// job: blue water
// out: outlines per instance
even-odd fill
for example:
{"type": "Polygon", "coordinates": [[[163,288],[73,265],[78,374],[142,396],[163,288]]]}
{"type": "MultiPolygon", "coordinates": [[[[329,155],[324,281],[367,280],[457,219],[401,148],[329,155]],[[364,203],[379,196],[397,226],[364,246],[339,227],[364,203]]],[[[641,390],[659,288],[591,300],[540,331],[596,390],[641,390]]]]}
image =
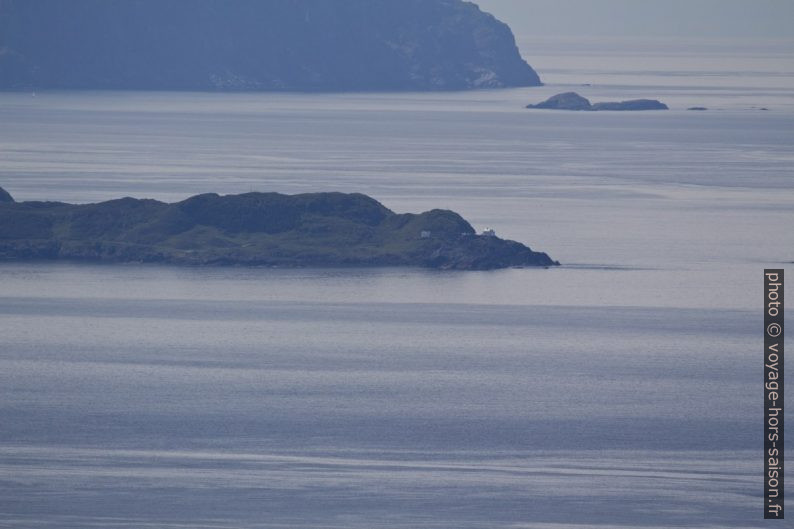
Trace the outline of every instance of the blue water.
{"type": "MultiPolygon", "coordinates": [[[[18,198],[85,202],[127,195],[174,201],[199,192],[342,190],[368,193],[401,213],[446,206],[460,212],[478,228],[494,227],[499,235],[520,240],[564,262],[559,269],[453,273],[414,269],[314,269],[182,268],[136,265],[0,264],[0,527],[229,528],[450,528],[761,527],[761,269],[789,266],[794,246],[794,88],[778,66],[783,54],[762,49],[767,58],[731,82],[712,73],[681,72],[681,51],[640,71],[621,57],[577,77],[570,42],[549,74],[543,88],[454,94],[298,95],[282,94],[70,93],[0,94],[0,184],[18,198]],[[633,114],[530,112],[521,107],[596,77],[597,86],[575,88],[591,98],[657,97],[671,103],[671,112],[633,114]],[[683,110],[696,103],[715,108],[705,113],[683,110]]],[[[707,63],[716,52],[702,50],[683,64],[707,63]]],[[[605,43],[600,58],[617,53],[605,43]]]]}

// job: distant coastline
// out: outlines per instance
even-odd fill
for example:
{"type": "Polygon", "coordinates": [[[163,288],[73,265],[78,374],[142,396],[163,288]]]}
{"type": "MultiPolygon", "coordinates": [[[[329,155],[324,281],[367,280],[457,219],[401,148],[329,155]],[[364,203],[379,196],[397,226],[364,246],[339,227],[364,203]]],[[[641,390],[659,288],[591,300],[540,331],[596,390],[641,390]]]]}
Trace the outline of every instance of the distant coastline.
{"type": "Polygon", "coordinates": [[[509,26],[470,3],[459,0],[417,0],[394,1],[353,0],[339,1],[293,0],[280,2],[196,0],[69,0],[3,0],[0,9],[0,91],[61,90],[261,91],[268,92],[429,91],[534,86],[542,84],[535,70],[522,59],[509,26]]]}

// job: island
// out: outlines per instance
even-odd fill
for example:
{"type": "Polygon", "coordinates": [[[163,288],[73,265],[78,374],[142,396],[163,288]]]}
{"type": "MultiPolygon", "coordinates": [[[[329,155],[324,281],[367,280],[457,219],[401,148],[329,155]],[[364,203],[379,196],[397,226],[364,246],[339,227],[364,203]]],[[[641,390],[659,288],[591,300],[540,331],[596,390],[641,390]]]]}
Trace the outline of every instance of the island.
{"type": "Polygon", "coordinates": [[[148,199],[125,198],[90,204],[73,204],[37,201],[17,202],[0,187],[0,261],[63,260],[122,263],[127,262],[197,265],[247,265],[289,267],[384,266],[417,266],[441,269],[484,270],[512,267],[546,267],[560,265],[545,253],[537,252],[518,242],[501,239],[491,229],[478,234],[469,223],[453,211],[436,209],[419,214],[396,214],[371,197],[362,194],[333,192],[290,195],[253,192],[236,195],[200,194],[174,204],[148,199]]]}
{"type": "Polygon", "coordinates": [[[422,91],[534,86],[542,84],[536,72],[522,59],[510,27],[470,2],[459,0],[232,0],[0,0],[0,90],[86,89],[93,90],[272,91],[326,92],[351,91],[422,91]]]}
{"type": "Polygon", "coordinates": [[[591,104],[588,99],[574,92],[567,92],[555,95],[540,103],[527,105],[526,108],[533,109],[547,109],[581,111],[635,111],[658,110],[668,110],[668,106],[658,100],[644,99],[630,100],[618,102],[600,102],[591,104]]]}

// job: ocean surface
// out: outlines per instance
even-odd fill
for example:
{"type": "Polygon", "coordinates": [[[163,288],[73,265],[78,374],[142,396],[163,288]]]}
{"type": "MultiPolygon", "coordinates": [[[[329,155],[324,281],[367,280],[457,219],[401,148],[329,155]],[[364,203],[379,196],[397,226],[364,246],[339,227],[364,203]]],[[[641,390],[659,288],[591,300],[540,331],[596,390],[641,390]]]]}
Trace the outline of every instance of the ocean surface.
{"type": "Polygon", "coordinates": [[[794,262],[794,45],[793,41],[697,42],[519,39],[524,54],[548,84],[540,88],[441,94],[0,93],[0,184],[20,200],[98,201],[127,195],[173,201],[198,193],[343,191],[368,193],[397,212],[453,208],[479,228],[522,241],[564,263],[560,268],[465,272],[412,269],[328,269],[198,268],[9,263],[0,266],[0,528],[262,528],[573,529],[705,527],[765,527],[762,518],[762,270],[794,262]],[[570,89],[597,101],[648,97],[669,103],[669,112],[587,113],[524,110],[523,106],[570,89]]]}

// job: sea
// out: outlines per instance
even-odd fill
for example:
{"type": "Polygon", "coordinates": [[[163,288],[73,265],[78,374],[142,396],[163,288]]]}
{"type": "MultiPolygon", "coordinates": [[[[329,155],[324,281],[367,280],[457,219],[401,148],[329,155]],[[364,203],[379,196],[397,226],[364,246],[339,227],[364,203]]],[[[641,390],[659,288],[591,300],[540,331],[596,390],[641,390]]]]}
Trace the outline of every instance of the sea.
{"type": "Polygon", "coordinates": [[[488,271],[443,271],[414,268],[299,269],[14,262],[0,264],[0,528],[229,529],[460,529],[763,528],[763,268],[790,268],[794,259],[794,40],[518,38],[521,50],[546,83],[543,87],[446,93],[304,93],[50,92],[0,94],[0,185],[18,199],[85,203],[127,196],[175,201],[203,192],[364,192],[398,213],[453,208],[474,225],[549,253],[561,267],[488,271]],[[671,106],[666,112],[575,112],[528,110],[524,106],[569,90],[596,101],[654,98],[671,106]]]}

